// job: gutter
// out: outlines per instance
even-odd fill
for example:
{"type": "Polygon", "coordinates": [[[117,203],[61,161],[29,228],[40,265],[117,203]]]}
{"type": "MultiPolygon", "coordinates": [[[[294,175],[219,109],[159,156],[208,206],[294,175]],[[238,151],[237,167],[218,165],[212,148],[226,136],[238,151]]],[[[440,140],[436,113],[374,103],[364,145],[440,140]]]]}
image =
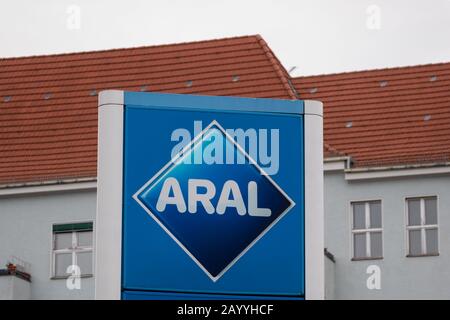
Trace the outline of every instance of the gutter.
{"type": "Polygon", "coordinates": [[[338,156],[336,157],[329,157],[324,159],[324,170],[325,172],[334,171],[343,171],[349,169],[351,166],[352,160],[350,156],[338,156]]]}
{"type": "Polygon", "coordinates": [[[409,169],[426,168],[430,168],[441,167],[450,166],[450,162],[439,162],[435,163],[416,164],[398,165],[391,166],[375,167],[369,167],[355,168],[347,169],[346,172],[366,172],[383,171],[400,170],[409,169]]]}
{"type": "Polygon", "coordinates": [[[88,177],[84,178],[62,179],[54,180],[34,181],[28,182],[12,183],[4,184],[0,184],[0,189],[14,188],[23,187],[37,186],[54,185],[68,184],[73,183],[86,182],[97,181],[97,177],[88,177]]]}
{"type": "Polygon", "coordinates": [[[79,190],[95,190],[97,187],[97,177],[85,177],[87,178],[64,179],[58,180],[36,181],[32,182],[16,183],[4,184],[0,185],[0,197],[5,196],[24,194],[32,194],[52,192],[57,192],[79,190]]]}
{"type": "Polygon", "coordinates": [[[383,178],[389,178],[413,176],[445,175],[450,174],[450,162],[439,162],[435,163],[419,164],[400,165],[377,167],[355,168],[349,168],[344,170],[345,175],[345,179],[349,181],[356,180],[378,179],[383,178]]]}

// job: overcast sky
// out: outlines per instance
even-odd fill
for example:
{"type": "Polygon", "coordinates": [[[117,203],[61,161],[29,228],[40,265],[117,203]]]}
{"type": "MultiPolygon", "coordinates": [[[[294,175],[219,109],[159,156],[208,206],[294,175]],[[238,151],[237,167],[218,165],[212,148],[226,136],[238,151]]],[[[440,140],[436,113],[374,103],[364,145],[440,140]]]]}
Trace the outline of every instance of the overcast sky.
{"type": "Polygon", "coordinates": [[[442,62],[450,62],[450,0],[380,0],[376,1],[354,0],[147,0],[2,0],[0,7],[0,57],[22,56],[172,43],[260,33],[287,69],[298,66],[293,75],[305,75],[442,62]]]}

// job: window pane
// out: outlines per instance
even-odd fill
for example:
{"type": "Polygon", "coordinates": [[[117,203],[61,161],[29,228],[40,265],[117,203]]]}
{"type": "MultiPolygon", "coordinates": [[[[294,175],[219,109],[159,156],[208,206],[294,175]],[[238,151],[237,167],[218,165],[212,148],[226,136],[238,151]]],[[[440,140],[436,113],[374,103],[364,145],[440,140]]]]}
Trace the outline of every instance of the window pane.
{"type": "Polygon", "coordinates": [[[354,258],[362,258],[366,257],[366,233],[357,233],[359,234],[354,234],[354,258]]]}
{"type": "Polygon", "coordinates": [[[425,201],[425,223],[429,225],[436,224],[437,224],[437,199],[435,198],[426,198],[425,201]]]}
{"type": "Polygon", "coordinates": [[[370,233],[371,247],[371,257],[382,257],[382,233],[380,232],[372,232],[370,233]]]}
{"type": "Polygon", "coordinates": [[[365,203],[353,203],[353,229],[364,229],[366,228],[365,221],[365,203]]]}
{"type": "Polygon", "coordinates": [[[420,199],[410,199],[412,200],[408,200],[408,225],[412,226],[421,224],[420,213],[420,199]]]}
{"type": "Polygon", "coordinates": [[[77,264],[80,269],[81,275],[92,274],[92,252],[79,252],[75,255],[77,255],[77,264]]]}
{"type": "Polygon", "coordinates": [[[56,233],[55,236],[55,248],[56,250],[61,249],[67,249],[72,247],[72,233],[56,233]]]}
{"type": "Polygon", "coordinates": [[[381,201],[376,201],[374,202],[370,202],[370,228],[381,228],[381,201]]]}
{"type": "Polygon", "coordinates": [[[78,244],[79,247],[92,247],[92,236],[93,232],[91,231],[86,231],[82,232],[77,232],[78,244]]]}
{"type": "Polygon", "coordinates": [[[72,253],[58,253],[60,254],[55,254],[55,276],[68,276],[70,275],[66,273],[67,269],[68,266],[72,265],[72,253]]]}
{"type": "Polygon", "coordinates": [[[409,254],[412,255],[420,255],[422,254],[421,247],[421,230],[410,230],[409,233],[409,254]]]}
{"type": "Polygon", "coordinates": [[[427,254],[437,254],[438,252],[438,230],[436,229],[427,229],[426,232],[426,240],[427,254]]]}

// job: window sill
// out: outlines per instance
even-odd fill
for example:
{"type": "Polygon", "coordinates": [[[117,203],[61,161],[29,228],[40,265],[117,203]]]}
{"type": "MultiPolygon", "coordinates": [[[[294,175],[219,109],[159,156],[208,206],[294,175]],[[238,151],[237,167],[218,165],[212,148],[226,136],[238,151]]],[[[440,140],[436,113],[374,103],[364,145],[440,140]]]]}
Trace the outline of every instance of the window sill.
{"type": "Polygon", "coordinates": [[[439,256],[439,253],[434,253],[436,254],[429,254],[413,255],[409,255],[411,254],[406,255],[407,258],[425,257],[434,257],[439,256]]]}
{"type": "Polygon", "coordinates": [[[360,261],[375,260],[381,260],[384,258],[382,257],[366,257],[362,258],[352,258],[351,261],[360,261]]]}
{"type": "MultiPolygon", "coordinates": [[[[52,280],[61,280],[68,279],[68,278],[73,276],[69,275],[67,276],[53,276],[49,278],[52,280]]],[[[89,274],[85,275],[81,275],[80,278],[89,278],[93,277],[93,274],[89,274]]]]}

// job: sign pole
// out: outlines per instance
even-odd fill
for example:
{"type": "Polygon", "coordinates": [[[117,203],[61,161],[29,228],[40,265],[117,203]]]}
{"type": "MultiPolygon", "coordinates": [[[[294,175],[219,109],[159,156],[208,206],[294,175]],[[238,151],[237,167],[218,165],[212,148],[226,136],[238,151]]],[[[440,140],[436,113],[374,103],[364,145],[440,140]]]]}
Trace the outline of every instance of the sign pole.
{"type": "Polygon", "coordinates": [[[121,265],[122,231],[122,184],[123,162],[123,128],[124,98],[123,91],[115,90],[100,91],[98,107],[98,167],[96,227],[94,248],[95,260],[95,299],[121,299],[121,265]]]}
{"type": "Polygon", "coordinates": [[[306,100],[304,109],[305,133],[304,137],[305,145],[305,286],[305,295],[307,300],[313,300],[324,299],[324,223],[323,172],[323,106],[321,102],[316,101],[306,100]]]}

